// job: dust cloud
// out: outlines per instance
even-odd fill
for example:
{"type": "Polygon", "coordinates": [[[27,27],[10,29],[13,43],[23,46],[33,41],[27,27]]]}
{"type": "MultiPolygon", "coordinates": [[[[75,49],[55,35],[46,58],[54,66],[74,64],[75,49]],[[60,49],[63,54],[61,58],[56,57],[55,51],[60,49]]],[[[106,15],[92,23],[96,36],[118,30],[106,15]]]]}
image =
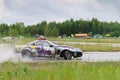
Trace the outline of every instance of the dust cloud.
{"type": "Polygon", "coordinates": [[[0,44],[0,63],[6,62],[7,61],[11,61],[16,63],[19,62],[32,62],[34,60],[27,58],[22,58],[21,54],[19,53],[14,53],[13,48],[10,44],[0,44]]]}

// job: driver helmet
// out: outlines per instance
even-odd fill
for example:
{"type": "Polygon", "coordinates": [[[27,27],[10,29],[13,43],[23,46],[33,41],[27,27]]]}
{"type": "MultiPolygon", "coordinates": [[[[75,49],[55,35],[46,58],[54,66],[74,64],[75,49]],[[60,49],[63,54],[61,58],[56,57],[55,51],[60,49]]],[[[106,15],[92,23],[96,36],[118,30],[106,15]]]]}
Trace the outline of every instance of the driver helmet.
{"type": "Polygon", "coordinates": [[[41,35],[40,37],[39,35],[39,40],[46,40],[46,38],[45,37],[41,35]]]}

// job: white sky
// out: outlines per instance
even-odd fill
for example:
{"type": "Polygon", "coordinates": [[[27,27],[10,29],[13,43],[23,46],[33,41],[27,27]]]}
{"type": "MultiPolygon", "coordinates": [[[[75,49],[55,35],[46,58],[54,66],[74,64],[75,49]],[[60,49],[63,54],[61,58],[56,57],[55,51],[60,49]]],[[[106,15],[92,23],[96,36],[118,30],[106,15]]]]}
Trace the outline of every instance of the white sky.
{"type": "Polygon", "coordinates": [[[73,18],[75,20],[81,19],[81,18],[86,20],[88,19],[92,19],[94,17],[99,19],[97,20],[104,21],[116,21],[120,22],[120,8],[119,10],[120,5],[120,1],[118,0],[0,0],[0,23],[3,23],[12,24],[16,22],[24,22],[26,25],[31,24],[35,24],[45,20],[49,22],[52,21],[60,22],[65,20],[73,18]]]}

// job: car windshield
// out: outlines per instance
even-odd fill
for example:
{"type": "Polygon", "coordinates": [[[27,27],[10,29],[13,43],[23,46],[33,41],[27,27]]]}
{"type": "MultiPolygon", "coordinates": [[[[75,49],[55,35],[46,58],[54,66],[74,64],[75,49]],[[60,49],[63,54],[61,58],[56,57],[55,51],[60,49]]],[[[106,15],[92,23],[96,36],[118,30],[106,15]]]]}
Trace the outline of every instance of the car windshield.
{"type": "Polygon", "coordinates": [[[57,46],[59,46],[54,42],[52,42],[47,40],[47,41],[50,45],[57,46]]]}

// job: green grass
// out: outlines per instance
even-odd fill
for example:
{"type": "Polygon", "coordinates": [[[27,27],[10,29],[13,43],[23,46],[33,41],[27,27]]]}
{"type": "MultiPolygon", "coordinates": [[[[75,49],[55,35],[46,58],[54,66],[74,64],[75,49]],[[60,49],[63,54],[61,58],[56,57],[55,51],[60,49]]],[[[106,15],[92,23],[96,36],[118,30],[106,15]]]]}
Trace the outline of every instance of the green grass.
{"type": "MultiPolygon", "coordinates": [[[[115,39],[113,38],[113,39],[80,39],[80,38],[53,38],[53,37],[49,37],[47,39],[51,41],[60,41],[60,42],[95,42],[95,43],[120,43],[120,38],[115,38],[115,39]]],[[[38,38],[23,38],[23,39],[17,39],[12,41],[13,42],[18,40],[18,43],[20,42],[20,44],[24,44],[32,41],[38,39],[38,38]],[[21,41],[21,42],[20,41],[21,41]]],[[[2,42],[4,43],[5,42],[0,39],[0,44],[2,42]]]]}
{"type": "Polygon", "coordinates": [[[11,62],[7,62],[0,64],[0,80],[120,80],[120,63],[118,62],[106,62],[92,63],[88,63],[77,61],[58,61],[50,62],[45,61],[47,62],[30,63],[18,63],[16,64],[11,62]]]}
{"type": "Polygon", "coordinates": [[[35,38],[25,38],[21,39],[16,39],[11,42],[12,45],[23,45],[35,40],[38,40],[35,38]]]}
{"type": "Polygon", "coordinates": [[[115,38],[109,39],[105,38],[101,39],[91,39],[93,38],[89,39],[85,39],[75,38],[48,38],[49,40],[56,41],[69,42],[89,42],[102,43],[120,43],[120,38],[115,38]]]}
{"type": "MultiPolygon", "coordinates": [[[[66,42],[70,41],[68,42],[89,42],[102,43],[120,43],[120,38],[115,38],[107,39],[109,38],[97,39],[91,39],[93,38],[89,39],[85,39],[75,38],[59,38],[49,37],[46,39],[53,41],[57,41],[66,42]]],[[[19,40],[28,40],[29,41],[37,39],[38,38],[24,38],[19,40]]],[[[0,37],[0,42],[3,42],[1,38],[0,37]]],[[[17,40],[18,40],[18,39],[17,38],[17,40]]]]}

